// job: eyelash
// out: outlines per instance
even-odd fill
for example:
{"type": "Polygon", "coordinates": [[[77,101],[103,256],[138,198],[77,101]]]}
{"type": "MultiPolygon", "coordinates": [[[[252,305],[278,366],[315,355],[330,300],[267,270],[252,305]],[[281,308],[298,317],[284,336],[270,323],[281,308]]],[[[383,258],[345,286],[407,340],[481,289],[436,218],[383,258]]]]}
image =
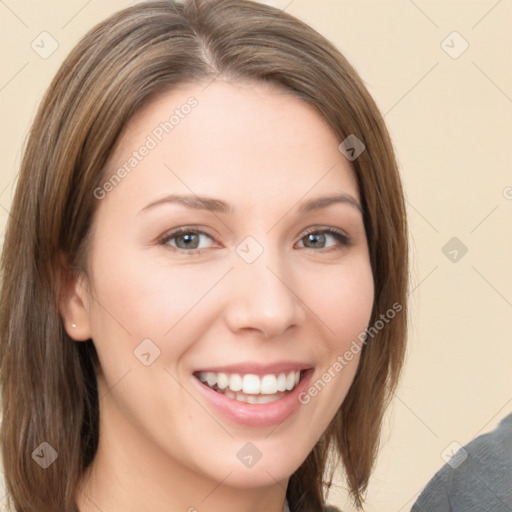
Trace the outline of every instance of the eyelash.
{"type": "MultiPolygon", "coordinates": [[[[183,227],[165,234],[157,241],[161,245],[166,245],[171,250],[175,252],[181,252],[189,254],[199,254],[206,249],[190,249],[190,250],[174,247],[168,244],[169,241],[184,234],[188,234],[205,235],[213,240],[213,238],[206,232],[193,228],[189,228],[183,227]]],[[[299,241],[311,234],[327,233],[333,236],[339,242],[341,247],[330,247],[322,249],[304,248],[314,252],[335,250],[350,246],[351,244],[351,239],[342,231],[332,227],[326,228],[320,228],[316,227],[307,229],[300,238],[299,241]]]]}

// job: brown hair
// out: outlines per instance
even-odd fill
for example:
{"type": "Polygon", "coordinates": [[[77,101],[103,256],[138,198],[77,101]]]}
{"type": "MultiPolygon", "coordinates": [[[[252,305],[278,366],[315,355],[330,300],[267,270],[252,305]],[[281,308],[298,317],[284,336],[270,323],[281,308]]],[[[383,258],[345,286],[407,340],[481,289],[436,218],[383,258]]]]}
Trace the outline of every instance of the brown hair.
{"type": "Polygon", "coordinates": [[[205,82],[220,76],[230,80],[247,79],[266,82],[289,91],[314,107],[325,119],[341,142],[351,134],[363,141],[366,149],[353,163],[361,194],[375,290],[371,326],[394,304],[400,304],[402,312],[364,344],[357,373],[346,398],[322,438],[288,482],[287,497],[293,512],[320,510],[323,505],[325,488],[331,485],[334,467],[327,482],[325,476],[330,447],[342,462],[354,501],[360,507],[376,457],[383,414],[402,370],[406,339],[407,233],[403,193],[391,142],[379,111],[355,70],[332,44],[307,25],[284,12],[246,0],[187,0],[183,4],[170,1],[148,2],[120,11],[92,29],[67,56],[45,95],[29,134],[9,220],[1,263],[3,281],[0,302],[0,372],[3,409],[1,445],[7,490],[17,512],[78,510],[74,498],[79,479],[94,457],[99,435],[99,405],[96,383],[97,357],[92,340],[77,344],[67,335],[58,309],[63,255],[70,272],[85,268],[90,228],[97,203],[93,191],[101,184],[107,159],[133,113],[159,95],[181,84],[205,82]],[[57,449],[58,460],[45,470],[32,460],[32,452],[44,441],[57,449]]]}

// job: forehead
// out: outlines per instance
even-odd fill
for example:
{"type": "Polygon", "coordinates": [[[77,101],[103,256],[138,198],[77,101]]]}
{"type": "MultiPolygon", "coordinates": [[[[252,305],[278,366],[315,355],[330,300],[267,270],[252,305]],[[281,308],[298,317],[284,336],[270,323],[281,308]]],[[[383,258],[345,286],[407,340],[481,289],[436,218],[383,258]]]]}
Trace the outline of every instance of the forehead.
{"type": "Polygon", "coordinates": [[[253,197],[256,205],[262,199],[284,201],[288,198],[297,201],[311,193],[347,192],[359,200],[357,181],[351,165],[338,149],[340,141],[322,117],[308,104],[290,93],[256,82],[228,82],[218,79],[211,83],[184,85],[160,96],[147,105],[132,118],[108,162],[107,177],[124,167],[126,176],[110,195],[112,199],[123,190],[123,197],[135,205],[160,193],[194,193],[224,198],[231,203],[248,206],[247,199],[253,197]]]}

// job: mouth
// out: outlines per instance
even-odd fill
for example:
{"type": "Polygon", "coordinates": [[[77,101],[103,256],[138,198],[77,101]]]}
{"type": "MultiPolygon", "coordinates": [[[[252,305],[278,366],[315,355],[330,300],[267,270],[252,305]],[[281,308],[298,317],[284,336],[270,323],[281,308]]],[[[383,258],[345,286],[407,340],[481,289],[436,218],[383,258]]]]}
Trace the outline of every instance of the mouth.
{"type": "Polygon", "coordinates": [[[252,373],[235,373],[204,371],[198,371],[193,374],[203,385],[228,398],[239,402],[251,404],[266,404],[277,401],[285,397],[295,389],[311,369],[295,370],[277,373],[270,373],[259,375],[252,373]]]}

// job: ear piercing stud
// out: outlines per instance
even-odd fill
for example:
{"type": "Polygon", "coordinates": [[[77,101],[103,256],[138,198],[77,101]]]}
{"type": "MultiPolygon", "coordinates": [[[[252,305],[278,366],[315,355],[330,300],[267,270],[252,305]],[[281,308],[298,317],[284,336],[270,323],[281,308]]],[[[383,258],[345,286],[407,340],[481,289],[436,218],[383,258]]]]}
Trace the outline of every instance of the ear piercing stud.
{"type": "Polygon", "coordinates": [[[76,323],[73,323],[72,326],[74,328],[78,327],[77,326],[76,323]]]}

